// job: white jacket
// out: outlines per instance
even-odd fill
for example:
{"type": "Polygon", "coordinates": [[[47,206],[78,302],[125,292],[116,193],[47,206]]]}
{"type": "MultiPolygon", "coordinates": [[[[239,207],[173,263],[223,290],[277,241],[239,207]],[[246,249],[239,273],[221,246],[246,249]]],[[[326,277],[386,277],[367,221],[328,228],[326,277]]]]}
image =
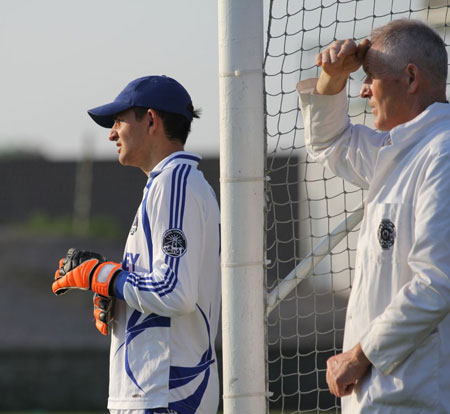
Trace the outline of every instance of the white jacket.
{"type": "Polygon", "coordinates": [[[115,301],[110,360],[110,380],[108,408],[115,410],[141,410],[159,407],[167,407],[181,414],[211,414],[217,411],[219,399],[219,385],[217,361],[214,345],[218,327],[221,298],[220,263],[220,213],[213,190],[197,168],[200,157],[186,152],[175,152],[158,164],[151,172],[144,191],[143,198],[130,231],[125,249],[123,267],[128,272],[123,272],[116,283],[116,293],[120,297],[115,301]]]}
{"type": "Polygon", "coordinates": [[[364,352],[373,364],[368,373],[357,385],[353,394],[342,399],[343,414],[373,413],[388,414],[450,414],[450,132],[450,104],[435,103],[414,119],[387,132],[378,132],[361,125],[352,125],[349,121],[345,91],[331,97],[312,94],[316,80],[311,79],[299,83],[298,88],[305,127],[305,142],[310,155],[342,178],[367,190],[364,218],[360,229],[355,268],[355,277],[348,306],[344,340],[344,352],[360,342],[364,352]]]}

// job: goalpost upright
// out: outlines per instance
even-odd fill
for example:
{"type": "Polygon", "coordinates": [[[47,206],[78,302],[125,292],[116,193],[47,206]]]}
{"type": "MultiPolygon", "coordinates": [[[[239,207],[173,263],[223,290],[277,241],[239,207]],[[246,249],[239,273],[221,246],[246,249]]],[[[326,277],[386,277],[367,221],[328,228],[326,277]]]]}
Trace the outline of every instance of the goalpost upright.
{"type": "Polygon", "coordinates": [[[220,149],[220,176],[222,231],[222,291],[223,309],[222,313],[223,387],[224,414],[262,414],[266,412],[265,332],[264,319],[264,163],[265,155],[263,69],[264,50],[263,43],[263,1],[233,0],[218,0],[219,39],[220,149]]]}

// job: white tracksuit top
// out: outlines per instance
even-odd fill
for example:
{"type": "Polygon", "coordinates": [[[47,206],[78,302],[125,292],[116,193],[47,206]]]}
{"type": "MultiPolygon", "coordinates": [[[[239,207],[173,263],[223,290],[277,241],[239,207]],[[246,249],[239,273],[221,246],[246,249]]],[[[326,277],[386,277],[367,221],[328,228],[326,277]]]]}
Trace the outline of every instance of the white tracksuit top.
{"type": "Polygon", "coordinates": [[[344,341],[344,352],[360,342],[364,352],[373,364],[368,373],[357,385],[351,396],[342,398],[343,414],[373,413],[388,414],[450,414],[450,132],[450,104],[435,103],[414,119],[387,132],[378,132],[361,125],[352,125],[348,119],[345,91],[333,96],[313,95],[316,79],[299,82],[298,88],[305,129],[305,143],[312,158],[326,166],[337,175],[366,190],[365,212],[359,235],[354,280],[347,311],[344,341]]]}
{"type": "Polygon", "coordinates": [[[220,265],[220,216],[217,201],[211,187],[197,168],[200,157],[186,152],[176,152],[160,162],[150,174],[144,191],[143,198],[130,231],[124,252],[123,269],[128,271],[116,284],[116,292],[122,292],[124,300],[117,298],[115,302],[110,359],[109,409],[145,409],[159,407],[168,407],[182,414],[212,414],[217,412],[219,397],[219,385],[214,341],[217,333],[221,298],[220,265]]]}

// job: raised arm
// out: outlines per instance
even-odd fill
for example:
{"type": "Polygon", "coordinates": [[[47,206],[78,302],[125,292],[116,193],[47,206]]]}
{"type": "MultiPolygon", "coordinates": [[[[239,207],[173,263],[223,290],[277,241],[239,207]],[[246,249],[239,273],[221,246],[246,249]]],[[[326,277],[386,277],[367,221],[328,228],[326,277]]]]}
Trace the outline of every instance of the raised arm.
{"type": "Polygon", "coordinates": [[[316,88],[316,93],[324,95],[335,95],[345,88],[346,83],[350,73],[354,72],[362,65],[365,55],[371,44],[369,40],[365,39],[358,45],[351,39],[345,40],[338,40],[334,42],[326,49],[316,56],[316,64],[322,68],[322,70],[316,88]]]}

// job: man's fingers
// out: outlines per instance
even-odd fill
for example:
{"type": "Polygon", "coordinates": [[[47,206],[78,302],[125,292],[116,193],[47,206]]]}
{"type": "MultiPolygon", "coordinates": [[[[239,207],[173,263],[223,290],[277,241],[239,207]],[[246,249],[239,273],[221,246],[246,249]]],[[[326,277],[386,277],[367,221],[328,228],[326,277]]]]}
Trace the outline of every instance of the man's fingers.
{"type": "Polygon", "coordinates": [[[326,383],[327,382],[330,391],[332,395],[338,396],[337,394],[338,392],[336,388],[335,374],[334,369],[337,365],[337,361],[332,358],[334,357],[327,359],[326,383]]]}
{"type": "Polygon", "coordinates": [[[333,44],[327,49],[329,56],[329,62],[332,63],[336,63],[341,55],[342,50],[342,46],[343,46],[345,42],[341,40],[337,40],[333,42],[333,44]]]}
{"type": "Polygon", "coordinates": [[[336,383],[334,387],[333,388],[333,392],[330,392],[334,395],[339,398],[350,395],[353,391],[354,387],[355,384],[347,384],[349,385],[336,383]]]}
{"type": "Polygon", "coordinates": [[[341,397],[349,395],[352,393],[354,387],[354,383],[350,383],[346,382],[342,376],[341,369],[342,367],[338,360],[334,356],[327,360],[327,365],[326,380],[331,394],[337,397],[341,397]]]}
{"type": "Polygon", "coordinates": [[[352,55],[356,53],[356,49],[357,49],[355,42],[351,39],[347,39],[344,41],[340,41],[339,44],[339,50],[337,54],[338,59],[339,58],[352,55]]]}
{"type": "Polygon", "coordinates": [[[337,56],[339,52],[336,48],[331,48],[329,51],[329,60],[332,64],[337,62],[338,61],[338,57],[337,56]]]}
{"type": "Polygon", "coordinates": [[[330,62],[329,49],[327,49],[321,53],[321,60],[322,66],[328,64],[330,62]]]}
{"type": "Polygon", "coordinates": [[[363,61],[368,50],[371,46],[371,44],[370,40],[366,38],[361,41],[357,47],[357,53],[356,51],[357,57],[357,58],[359,61],[363,61]]]}
{"type": "Polygon", "coordinates": [[[367,52],[371,45],[370,39],[363,39],[358,46],[353,39],[347,39],[345,40],[335,40],[328,48],[316,55],[315,62],[317,66],[321,66],[323,70],[331,75],[348,74],[358,69],[362,63],[367,52]]]}
{"type": "Polygon", "coordinates": [[[357,47],[355,42],[351,38],[346,40],[337,40],[333,42],[330,46],[316,56],[315,62],[317,66],[326,66],[330,65],[339,64],[338,67],[345,65],[345,61],[347,57],[352,57],[356,56],[357,51],[357,47]]]}
{"type": "Polygon", "coordinates": [[[317,66],[322,66],[330,63],[333,64],[338,61],[342,54],[342,47],[346,42],[341,40],[336,40],[327,48],[321,52],[316,55],[315,62],[317,66]]]}
{"type": "Polygon", "coordinates": [[[343,390],[341,395],[339,396],[341,397],[349,395],[352,393],[355,386],[354,382],[353,384],[346,385],[345,388],[343,390]]]}
{"type": "Polygon", "coordinates": [[[316,66],[321,66],[322,64],[322,54],[320,53],[318,53],[315,58],[315,62],[316,66]]]}
{"type": "Polygon", "coordinates": [[[363,352],[360,344],[359,343],[349,351],[333,356],[327,360],[327,369],[326,378],[331,393],[337,397],[341,397],[349,395],[353,392],[354,388],[357,383],[366,373],[370,366],[370,362],[363,352]]]}

